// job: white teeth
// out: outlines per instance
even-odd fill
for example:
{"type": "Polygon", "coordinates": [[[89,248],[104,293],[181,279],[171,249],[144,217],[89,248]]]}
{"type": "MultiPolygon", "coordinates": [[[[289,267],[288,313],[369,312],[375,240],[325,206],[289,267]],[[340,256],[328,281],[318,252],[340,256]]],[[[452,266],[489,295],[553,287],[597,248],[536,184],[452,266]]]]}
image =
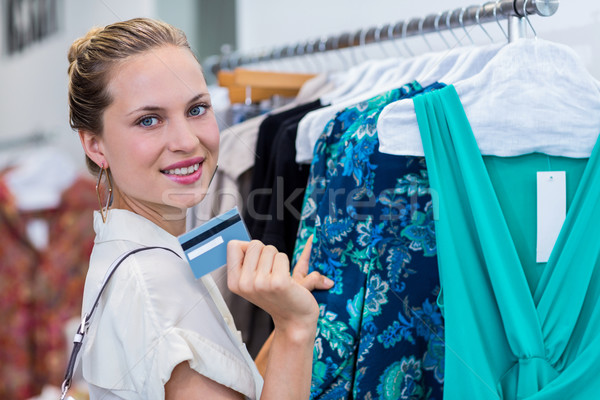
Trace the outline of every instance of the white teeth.
{"type": "Polygon", "coordinates": [[[164,172],[169,175],[173,175],[184,176],[189,175],[193,173],[199,169],[200,164],[198,163],[191,166],[184,168],[178,168],[169,170],[165,170],[164,172]]]}

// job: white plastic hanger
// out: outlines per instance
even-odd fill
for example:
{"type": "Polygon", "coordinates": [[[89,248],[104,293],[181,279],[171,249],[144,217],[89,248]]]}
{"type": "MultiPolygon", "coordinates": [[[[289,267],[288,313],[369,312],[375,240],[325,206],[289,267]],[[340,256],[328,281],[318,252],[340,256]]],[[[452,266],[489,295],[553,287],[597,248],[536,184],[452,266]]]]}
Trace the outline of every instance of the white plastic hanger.
{"type": "Polygon", "coordinates": [[[386,58],[386,59],[366,61],[360,65],[362,69],[362,73],[359,78],[356,74],[354,78],[348,77],[346,83],[343,88],[338,88],[334,91],[322,96],[322,104],[337,104],[358,96],[373,86],[385,72],[395,67],[400,64],[404,64],[407,62],[399,58],[386,58]]]}
{"type": "MultiPolygon", "coordinates": [[[[600,132],[600,82],[589,73],[575,52],[567,46],[539,39],[520,39],[503,47],[475,76],[454,82],[482,155],[514,156],[536,152],[552,155],[576,158],[589,156],[600,132]]],[[[405,106],[383,110],[378,122],[380,151],[391,154],[404,155],[423,155],[422,145],[413,108],[411,113],[405,106]]]]}

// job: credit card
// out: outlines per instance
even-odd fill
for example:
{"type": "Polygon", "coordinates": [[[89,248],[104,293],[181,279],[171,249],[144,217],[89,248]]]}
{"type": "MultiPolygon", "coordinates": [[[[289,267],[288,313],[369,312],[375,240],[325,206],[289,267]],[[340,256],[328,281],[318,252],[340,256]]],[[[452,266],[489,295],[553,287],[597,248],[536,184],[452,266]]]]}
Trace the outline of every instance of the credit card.
{"type": "Polygon", "coordinates": [[[236,206],[235,208],[225,213],[215,217],[198,227],[178,237],[187,259],[196,278],[199,278],[226,264],[226,255],[227,243],[231,240],[251,241],[246,227],[236,206]]]}

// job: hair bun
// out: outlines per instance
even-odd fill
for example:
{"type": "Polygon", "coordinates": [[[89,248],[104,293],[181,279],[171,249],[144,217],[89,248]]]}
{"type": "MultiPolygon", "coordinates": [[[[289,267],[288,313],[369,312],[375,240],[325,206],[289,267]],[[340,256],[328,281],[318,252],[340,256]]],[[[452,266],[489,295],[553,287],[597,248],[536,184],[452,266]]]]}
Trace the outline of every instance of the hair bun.
{"type": "MultiPolygon", "coordinates": [[[[88,31],[85,35],[75,40],[72,44],[68,52],[68,59],[70,66],[78,59],[79,55],[85,51],[89,45],[92,39],[100,32],[105,28],[99,27],[94,27],[88,31]]],[[[70,73],[71,68],[69,68],[70,73]]]]}

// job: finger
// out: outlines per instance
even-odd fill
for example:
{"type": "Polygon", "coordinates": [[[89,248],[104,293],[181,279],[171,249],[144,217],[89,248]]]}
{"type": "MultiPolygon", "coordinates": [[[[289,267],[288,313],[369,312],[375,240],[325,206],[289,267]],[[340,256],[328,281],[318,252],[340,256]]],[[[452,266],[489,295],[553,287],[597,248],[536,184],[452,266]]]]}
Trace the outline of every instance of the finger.
{"type": "Polygon", "coordinates": [[[324,275],[321,274],[317,271],[313,271],[303,279],[302,284],[305,288],[311,291],[314,290],[324,290],[329,289],[334,286],[334,281],[324,275]]]}
{"type": "Polygon", "coordinates": [[[307,275],[309,267],[310,254],[311,252],[313,239],[313,235],[310,235],[308,239],[296,265],[293,273],[294,277],[303,277],[307,275]]]}
{"type": "Polygon", "coordinates": [[[260,241],[252,240],[248,245],[240,270],[237,287],[239,291],[235,294],[243,295],[251,292],[254,290],[255,284],[256,270],[261,252],[264,246],[260,241]]]}
{"type": "Polygon", "coordinates": [[[272,274],[273,278],[280,283],[289,281],[291,279],[289,259],[285,253],[276,253],[273,263],[272,274]]]}
{"type": "Polygon", "coordinates": [[[241,268],[249,242],[247,242],[236,240],[232,240],[227,243],[227,252],[226,259],[228,270],[239,269],[241,268]]]}
{"type": "Polygon", "coordinates": [[[268,279],[268,277],[271,273],[276,255],[280,252],[272,245],[268,245],[263,248],[258,262],[257,273],[257,278],[264,279],[268,279]]]}
{"type": "Polygon", "coordinates": [[[254,276],[263,247],[264,249],[264,244],[257,240],[252,240],[248,244],[242,266],[242,274],[249,274],[254,276]]]}
{"type": "Polygon", "coordinates": [[[237,283],[241,274],[241,270],[243,262],[249,243],[250,242],[245,242],[236,240],[232,240],[227,243],[227,254],[226,258],[227,266],[227,275],[228,285],[231,290],[231,285],[237,283]]]}

